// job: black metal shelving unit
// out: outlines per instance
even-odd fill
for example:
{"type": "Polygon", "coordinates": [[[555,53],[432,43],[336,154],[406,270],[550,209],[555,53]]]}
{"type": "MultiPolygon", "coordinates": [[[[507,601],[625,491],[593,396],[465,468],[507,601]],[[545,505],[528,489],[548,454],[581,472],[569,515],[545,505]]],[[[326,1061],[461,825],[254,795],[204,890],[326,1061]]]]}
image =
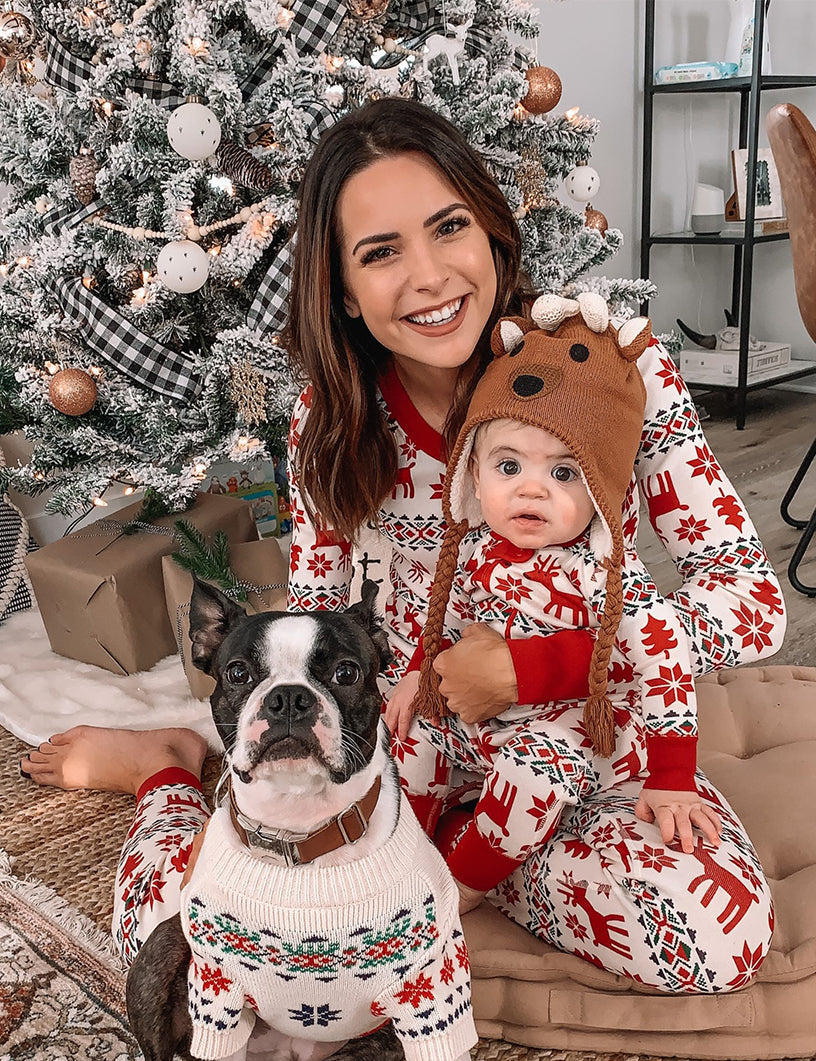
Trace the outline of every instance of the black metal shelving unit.
{"type": "MultiPolygon", "coordinates": [[[[641,235],[641,277],[649,278],[652,247],[664,245],[733,245],[733,258],[731,311],[742,326],[737,385],[702,382],[696,384],[703,389],[734,391],[736,396],[736,427],[741,430],[745,424],[748,392],[816,373],[816,362],[792,360],[788,366],[748,382],[748,354],[755,245],[787,239],[787,231],[762,234],[755,231],[755,206],[761,93],[766,90],[789,89],[816,86],[816,76],[775,76],[761,74],[761,63],[765,34],[765,0],[755,0],[755,36],[751,76],[718,80],[654,85],[655,0],[646,0],[645,25],[643,155],[641,235]],[[739,147],[748,151],[748,171],[746,195],[746,216],[742,232],[698,236],[691,232],[656,234],[652,232],[652,187],[654,102],[657,95],[685,93],[740,94],[739,147]]],[[[648,313],[648,302],[642,305],[642,312],[648,313]]],[[[696,381],[689,379],[688,383],[693,387],[696,381]]]]}

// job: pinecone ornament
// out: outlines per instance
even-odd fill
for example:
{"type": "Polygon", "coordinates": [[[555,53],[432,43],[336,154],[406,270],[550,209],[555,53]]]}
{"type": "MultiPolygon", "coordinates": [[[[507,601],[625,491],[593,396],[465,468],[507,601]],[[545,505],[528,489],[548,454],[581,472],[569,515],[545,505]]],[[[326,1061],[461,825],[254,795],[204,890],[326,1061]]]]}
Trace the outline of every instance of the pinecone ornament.
{"type": "Polygon", "coordinates": [[[83,205],[88,205],[94,198],[96,194],[95,179],[99,169],[99,165],[93,153],[89,152],[82,152],[71,160],[69,164],[69,176],[76,196],[83,205]]]}
{"type": "Polygon", "coordinates": [[[388,0],[347,0],[347,5],[356,18],[365,21],[376,18],[384,14],[388,7],[388,0]]]}
{"type": "Polygon", "coordinates": [[[261,161],[255,158],[249,151],[232,141],[226,141],[222,140],[215,154],[219,165],[224,173],[237,185],[259,192],[267,192],[272,187],[273,177],[269,168],[261,161]]]}

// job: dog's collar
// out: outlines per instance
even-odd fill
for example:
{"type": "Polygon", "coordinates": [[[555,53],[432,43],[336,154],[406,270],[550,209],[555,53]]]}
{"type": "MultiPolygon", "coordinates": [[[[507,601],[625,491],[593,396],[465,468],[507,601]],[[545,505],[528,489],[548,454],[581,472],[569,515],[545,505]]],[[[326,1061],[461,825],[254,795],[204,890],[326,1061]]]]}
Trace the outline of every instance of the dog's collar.
{"type": "Polygon", "coordinates": [[[309,863],[321,856],[345,845],[353,845],[365,836],[381,790],[381,779],[378,775],[367,794],[316,830],[299,834],[265,828],[262,823],[246,816],[239,809],[236,803],[231,778],[228,784],[228,797],[231,820],[240,840],[256,855],[281,859],[288,867],[309,863]]]}

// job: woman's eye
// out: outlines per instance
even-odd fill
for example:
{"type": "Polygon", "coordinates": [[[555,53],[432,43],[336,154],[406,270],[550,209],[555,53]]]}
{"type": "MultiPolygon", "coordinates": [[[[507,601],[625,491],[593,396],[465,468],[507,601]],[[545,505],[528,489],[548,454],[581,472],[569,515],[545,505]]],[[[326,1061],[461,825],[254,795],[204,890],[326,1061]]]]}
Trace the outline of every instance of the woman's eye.
{"type": "Polygon", "coordinates": [[[227,682],[233,685],[244,685],[250,682],[252,676],[249,668],[243,661],[233,661],[228,664],[224,672],[227,682]]]}
{"type": "Polygon", "coordinates": [[[572,468],[568,466],[558,466],[552,470],[552,474],[553,478],[560,483],[569,483],[578,478],[576,471],[572,468]]]}
{"type": "Polygon", "coordinates": [[[498,467],[502,474],[506,476],[513,476],[518,475],[521,470],[519,462],[513,459],[506,459],[499,463],[498,467]]]}
{"type": "Polygon", "coordinates": [[[336,667],[334,674],[333,681],[339,685],[353,685],[360,679],[360,670],[356,663],[349,661],[342,661],[336,667]]]}
{"type": "Polygon", "coordinates": [[[457,216],[445,220],[439,227],[438,232],[441,235],[450,235],[470,225],[470,219],[463,216],[457,216]]]}
{"type": "Polygon", "coordinates": [[[392,255],[392,248],[387,246],[382,246],[371,249],[362,256],[362,262],[364,265],[372,262],[388,260],[386,259],[392,255]]]}

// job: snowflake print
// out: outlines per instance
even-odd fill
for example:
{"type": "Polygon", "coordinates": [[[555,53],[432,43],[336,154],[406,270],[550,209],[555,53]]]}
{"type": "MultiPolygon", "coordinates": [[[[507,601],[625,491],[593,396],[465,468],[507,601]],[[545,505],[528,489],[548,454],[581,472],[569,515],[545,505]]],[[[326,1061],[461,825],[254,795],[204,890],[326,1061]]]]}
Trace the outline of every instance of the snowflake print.
{"type": "Polygon", "coordinates": [[[763,621],[762,611],[754,611],[744,602],[739,609],[730,609],[739,622],[734,631],[737,636],[742,637],[742,647],[754,646],[758,651],[771,646],[772,642],[768,635],[773,628],[773,624],[769,621],[763,621]]]}
{"type": "Polygon", "coordinates": [[[602,847],[611,845],[615,837],[614,823],[608,822],[605,824],[595,829],[592,833],[592,838],[596,847],[602,847]]]}
{"type": "Polygon", "coordinates": [[[520,902],[520,894],[517,888],[513,883],[511,878],[507,878],[500,886],[499,890],[508,905],[515,906],[520,902]]]}
{"type": "Polygon", "coordinates": [[[202,991],[209,991],[218,996],[221,991],[228,991],[232,986],[232,981],[223,974],[220,969],[211,967],[205,963],[203,967],[198,965],[195,966],[195,972],[201,982],[201,987],[202,991]]]}
{"type": "Polygon", "coordinates": [[[391,746],[391,750],[394,757],[398,762],[405,762],[407,756],[416,757],[417,755],[415,749],[420,742],[416,739],[407,736],[403,741],[396,733],[392,737],[391,746]]]}
{"type": "Polygon", "coordinates": [[[424,1000],[433,1001],[434,997],[431,979],[420,972],[415,981],[405,981],[401,989],[395,996],[396,1001],[402,1004],[409,1004],[416,1010],[424,1000]]]}
{"type": "Polygon", "coordinates": [[[711,485],[715,480],[719,481],[721,477],[721,470],[712,452],[705,446],[695,446],[697,456],[695,459],[687,461],[688,466],[692,469],[692,478],[700,476],[704,476],[708,485],[711,485]]]}
{"type": "Polygon", "coordinates": [[[509,602],[519,603],[523,600],[531,597],[532,591],[523,585],[521,580],[509,575],[496,580],[496,592],[509,602]]]}
{"type": "Polygon", "coordinates": [[[751,951],[747,941],[745,941],[741,955],[732,956],[737,968],[737,976],[728,983],[727,987],[742,987],[749,983],[756,974],[763,960],[763,949],[761,945],[757,947],[755,951],[751,951]]]}
{"type": "Polygon", "coordinates": [[[438,482],[431,484],[431,500],[441,500],[442,498],[445,482],[445,476],[444,472],[440,476],[438,482]]]}
{"type": "Polygon", "coordinates": [[[325,577],[329,572],[333,570],[333,561],[323,553],[315,553],[308,561],[308,570],[317,577],[325,577]]]}
{"type": "Polygon", "coordinates": [[[661,872],[663,868],[673,868],[677,861],[677,859],[666,854],[664,848],[653,848],[645,844],[642,850],[636,852],[636,857],[642,864],[645,869],[654,869],[657,873],[661,872]]]}
{"type": "Polygon", "coordinates": [[[372,1016],[379,1017],[386,1017],[386,1011],[380,1003],[376,1001],[371,1003],[370,1010],[372,1016]]]}
{"type": "Polygon", "coordinates": [[[688,706],[688,697],[694,695],[694,685],[690,674],[684,670],[680,663],[675,663],[672,667],[658,666],[659,677],[647,680],[645,684],[649,687],[647,695],[652,696],[661,696],[666,707],[674,703],[681,703],[688,706]]]}
{"type": "Polygon", "coordinates": [[[440,981],[445,984],[449,984],[453,981],[455,972],[453,962],[449,955],[446,955],[439,975],[440,981]]]}
{"type": "Polygon", "coordinates": [[[548,824],[548,818],[556,799],[555,792],[550,792],[547,797],[543,800],[535,796],[531,797],[533,806],[527,808],[527,813],[536,819],[535,828],[536,834],[548,824]]]}
{"type": "Polygon", "coordinates": [[[290,1009],[289,1013],[293,1020],[300,1021],[304,1028],[314,1026],[327,1027],[329,1023],[340,1019],[341,1010],[332,1010],[328,1004],[323,1004],[316,1007],[303,1003],[299,1010],[290,1009]]]}
{"type": "Polygon", "coordinates": [[[566,916],[566,926],[572,933],[575,938],[584,942],[588,935],[588,931],[575,914],[571,913],[566,916]]]}
{"type": "Polygon", "coordinates": [[[166,883],[162,878],[158,871],[154,871],[149,883],[148,887],[142,899],[142,905],[148,905],[152,911],[154,903],[163,903],[163,899],[161,893],[166,883]]]}
{"type": "Polygon", "coordinates": [[[703,540],[705,536],[710,530],[706,520],[698,520],[691,516],[686,519],[681,519],[679,525],[675,530],[675,532],[680,540],[686,540],[691,544],[698,540],[703,540]]]}
{"type": "Polygon", "coordinates": [[[460,944],[456,944],[456,955],[459,966],[461,968],[468,972],[470,967],[469,962],[469,957],[466,945],[464,942],[460,944]]]}
{"type": "Polygon", "coordinates": [[[748,881],[751,887],[759,892],[763,883],[755,869],[742,855],[735,857],[731,855],[731,861],[740,871],[743,878],[748,881]]]}
{"type": "Polygon", "coordinates": [[[654,375],[663,380],[663,389],[674,387],[681,395],[685,388],[675,364],[670,358],[660,357],[660,363],[661,369],[654,375]]]}
{"type": "Polygon", "coordinates": [[[406,438],[405,442],[400,443],[400,450],[406,461],[406,463],[415,464],[417,457],[417,445],[410,439],[406,438]]]}

